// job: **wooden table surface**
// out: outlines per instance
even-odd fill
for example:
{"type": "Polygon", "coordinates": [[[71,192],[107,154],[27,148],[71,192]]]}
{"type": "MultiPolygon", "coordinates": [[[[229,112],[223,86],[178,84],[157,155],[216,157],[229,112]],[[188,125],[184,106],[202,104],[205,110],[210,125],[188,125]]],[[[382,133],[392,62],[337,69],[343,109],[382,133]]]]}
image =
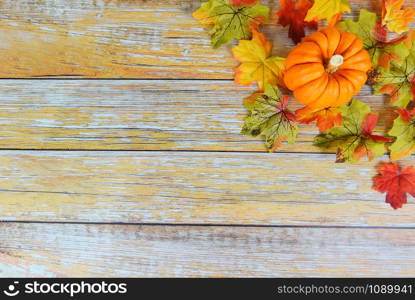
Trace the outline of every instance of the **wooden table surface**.
{"type": "MultiPolygon", "coordinates": [[[[316,128],[303,124],[298,143],[284,146],[277,153],[267,154],[260,139],[242,136],[239,132],[245,111],[240,101],[255,90],[255,86],[242,87],[233,83],[233,69],[237,64],[227,47],[212,51],[207,32],[190,15],[201,1],[87,0],[1,0],[0,5],[0,224],[0,276],[156,276],[160,277],[177,276],[415,276],[415,202],[412,198],[403,209],[393,210],[384,202],[384,196],[371,189],[375,167],[381,160],[351,164],[334,164],[335,154],[321,152],[311,145],[316,128]]],[[[371,105],[382,116],[381,130],[393,120],[393,112],[384,107],[385,98],[373,96],[366,86],[357,97],[371,105]]],[[[286,38],[287,30],[275,25],[266,25],[264,30],[274,42],[276,54],[284,56],[293,44],[286,38]]],[[[373,8],[371,1],[353,0],[354,13],[360,7],[373,8]]],[[[279,1],[262,1],[273,6],[275,11],[279,1]]],[[[406,0],[407,5],[415,7],[415,0],[406,0]]]]}

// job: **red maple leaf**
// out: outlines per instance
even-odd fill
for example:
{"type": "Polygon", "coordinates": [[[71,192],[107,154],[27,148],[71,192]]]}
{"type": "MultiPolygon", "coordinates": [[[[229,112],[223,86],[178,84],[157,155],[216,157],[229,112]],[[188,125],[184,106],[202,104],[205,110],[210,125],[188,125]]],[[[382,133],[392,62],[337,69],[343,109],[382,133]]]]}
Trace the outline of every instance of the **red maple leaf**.
{"type": "Polygon", "coordinates": [[[376,126],[378,119],[378,115],[373,113],[369,113],[365,118],[362,125],[362,135],[366,138],[371,139],[378,142],[388,142],[392,139],[377,135],[373,135],[372,133],[376,126]]]}
{"type": "MultiPolygon", "coordinates": [[[[393,39],[388,39],[388,32],[387,28],[379,23],[377,23],[374,30],[374,36],[376,43],[376,47],[385,47],[393,45],[408,39],[408,35],[402,35],[393,39]]],[[[383,67],[388,69],[389,65],[392,60],[398,61],[402,58],[400,56],[394,53],[389,51],[385,51],[385,52],[381,54],[378,60],[379,65],[383,67]]]]}
{"type": "Polygon", "coordinates": [[[374,31],[374,37],[378,45],[382,46],[386,46],[396,44],[408,38],[408,35],[406,34],[396,37],[392,39],[388,39],[388,33],[389,33],[386,27],[387,26],[383,26],[379,23],[378,22],[375,26],[374,31]]]}
{"type": "Polygon", "coordinates": [[[375,39],[378,43],[387,42],[388,32],[388,31],[386,27],[387,26],[383,26],[379,23],[378,22],[375,26],[374,31],[374,37],[375,39]]]}
{"type": "Polygon", "coordinates": [[[249,6],[257,2],[259,0],[231,0],[231,4],[236,7],[243,6],[249,6]]]}
{"type": "Polygon", "coordinates": [[[280,103],[276,107],[277,113],[283,112],[283,116],[287,121],[296,122],[297,120],[297,119],[296,115],[287,110],[286,108],[288,104],[289,100],[289,96],[287,95],[283,95],[280,103]]]}
{"type": "Polygon", "coordinates": [[[397,108],[397,111],[402,120],[408,123],[411,121],[412,117],[414,117],[415,115],[415,108],[409,109],[407,109],[397,108]]]}
{"type": "Polygon", "coordinates": [[[378,167],[379,175],[374,178],[374,184],[373,189],[382,193],[386,193],[386,203],[389,203],[394,209],[401,208],[403,204],[407,204],[407,193],[415,197],[415,169],[413,166],[409,166],[401,170],[397,164],[393,163],[383,163],[378,167]]]}
{"type": "MultiPolygon", "coordinates": [[[[361,128],[361,136],[368,140],[372,140],[376,142],[381,143],[390,142],[392,139],[384,137],[383,136],[377,135],[372,134],[372,133],[376,126],[378,119],[378,115],[373,113],[369,113],[363,121],[361,128]]],[[[367,156],[368,158],[372,159],[374,158],[374,154],[372,150],[366,144],[362,144],[356,148],[353,154],[355,159],[359,160],[363,157],[367,156]]]]}
{"type": "Polygon", "coordinates": [[[280,0],[280,4],[281,6],[277,13],[278,23],[284,27],[289,25],[289,31],[288,36],[292,39],[294,43],[298,44],[305,35],[305,27],[316,30],[318,27],[318,23],[315,21],[308,22],[304,21],[306,14],[313,4],[310,0],[298,0],[295,4],[293,0],[280,0]]]}

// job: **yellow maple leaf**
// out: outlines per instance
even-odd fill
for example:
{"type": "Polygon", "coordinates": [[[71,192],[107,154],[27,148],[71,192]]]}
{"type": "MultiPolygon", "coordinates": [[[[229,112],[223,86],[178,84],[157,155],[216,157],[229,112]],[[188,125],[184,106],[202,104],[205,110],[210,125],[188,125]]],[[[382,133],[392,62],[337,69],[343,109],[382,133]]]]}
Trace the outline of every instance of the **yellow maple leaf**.
{"type": "Polygon", "coordinates": [[[347,0],[315,0],[313,5],[308,12],[306,16],[305,21],[316,21],[320,20],[325,19],[331,24],[335,23],[337,21],[341,18],[342,13],[346,12],[350,12],[350,6],[347,0]]]}
{"type": "Polygon", "coordinates": [[[259,87],[259,91],[263,91],[266,84],[275,85],[282,83],[282,76],[285,65],[284,62],[284,58],[272,56],[272,43],[266,40],[265,35],[254,29],[252,33],[253,35],[251,40],[240,40],[237,46],[232,47],[233,56],[242,63],[236,68],[235,75],[235,83],[245,85],[249,85],[256,81],[259,87]]]}
{"type": "Polygon", "coordinates": [[[404,5],[404,0],[382,0],[382,25],[387,27],[389,31],[394,32],[401,34],[409,30],[409,25],[414,19],[415,14],[415,10],[408,8],[402,9],[403,3],[404,5]]]}

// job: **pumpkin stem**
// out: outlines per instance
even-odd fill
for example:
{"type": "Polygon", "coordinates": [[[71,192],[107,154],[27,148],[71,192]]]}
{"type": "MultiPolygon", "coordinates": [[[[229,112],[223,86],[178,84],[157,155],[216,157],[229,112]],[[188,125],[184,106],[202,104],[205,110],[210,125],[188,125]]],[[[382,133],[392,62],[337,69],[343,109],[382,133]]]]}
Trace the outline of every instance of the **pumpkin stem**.
{"type": "Polygon", "coordinates": [[[330,60],[326,68],[326,71],[329,73],[333,73],[337,71],[339,67],[343,64],[344,60],[342,55],[333,55],[330,60]]]}

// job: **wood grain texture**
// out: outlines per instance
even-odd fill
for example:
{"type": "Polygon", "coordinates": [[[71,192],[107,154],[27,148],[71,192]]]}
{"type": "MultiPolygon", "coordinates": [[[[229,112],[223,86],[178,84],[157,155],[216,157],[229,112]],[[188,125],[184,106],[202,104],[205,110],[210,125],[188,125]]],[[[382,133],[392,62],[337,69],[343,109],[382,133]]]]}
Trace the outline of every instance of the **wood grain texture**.
{"type": "Polygon", "coordinates": [[[216,51],[211,49],[205,30],[192,17],[188,5],[192,1],[104,1],[82,0],[67,1],[63,0],[24,1],[2,0],[0,8],[0,50],[1,64],[0,77],[24,77],[55,76],[121,78],[231,78],[234,64],[227,49],[216,51]]]}
{"type": "MultiPolygon", "coordinates": [[[[1,0],[0,6],[0,77],[6,78],[62,76],[100,78],[190,78],[229,79],[233,78],[233,68],[238,64],[231,56],[229,47],[224,47],[218,50],[211,49],[207,31],[191,15],[192,11],[198,7],[201,1],[187,0],[183,1],[105,0],[73,0],[69,2],[65,0],[43,0],[39,1],[25,0],[1,0]]],[[[276,54],[284,57],[292,46],[287,37],[287,29],[271,24],[264,27],[265,32],[272,36],[276,54]]],[[[362,7],[372,7],[369,1],[359,1],[352,1],[354,9],[362,7]]],[[[262,1],[276,10],[278,6],[278,1],[262,1]]],[[[415,4],[415,0],[407,0],[407,5],[415,4]]]]}
{"type": "Polygon", "coordinates": [[[310,277],[314,276],[331,277],[380,276],[389,277],[402,276],[413,277],[415,273],[415,239],[414,230],[374,229],[306,228],[255,228],[164,226],[148,226],[33,224],[0,224],[0,276],[31,276],[114,277],[118,276],[155,277],[190,277],[194,276],[209,277],[241,276],[248,277],[310,277]]]}
{"type": "MultiPolygon", "coordinates": [[[[240,101],[255,90],[255,86],[243,87],[232,84],[233,68],[238,64],[231,56],[229,47],[212,50],[207,32],[190,15],[201,1],[87,0],[0,0],[0,78],[13,78],[0,81],[0,149],[17,149],[0,152],[0,221],[9,221],[0,225],[0,276],[100,276],[160,276],[415,276],[414,201],[394,212],[384,201],[384,197],[370,189],[377,162],[353,164],[334,164],[334,155],[317,153],[311,142],[316,128],[304,125],[297,145],[283,145],[281,151],[290,153],[265,154],[261,139],[243,137],[239,133],[245,111],[240,101]],[[58,224],[60,222],[141,223],[145,225],[58,224]],[[236,227],[231,224],[280,225],[284,227],[236,227]],[[35,77],[56,77],[68,80],[26,80],[35,77]],[[221,225],[225,226],[182,226],[186,224],[221,225]],[[358,226],[363,228],[334,228],[330,226],[358,226]],[[48,151],[51,149],[84,150],[90,151],[48,151]],[[302,228],[297,226],[329,226],[325,228],[302,228]],[[171,226],[153,226],[148,223],[165,223],[171,226]],[[138,80],[93,80],[98,79],[140,79],[138,80]],[[22,151],[42,149],[47,151],[22,151]]],[[[394,114],[384,106],[384,98],[371,96],[367,86],[357,96],[381,114],[383,122],[377,131],[389,127],[394,114]]],[[[274,54],[284,56],[293,44],[286,38],[287,30],[269,23],[263,30],[274,40],[274,54]]],[[[353,0],[353,8],[372,7],[371,1],[353,0]]],[[[278,1],[264,1],[276,9],[278,1]]],[[[406,0],[407,6],[415,6],[415,0],[406,0]]]]}
{"type": "MultiPolygon", "coordinates": [[[[214,151],[255,151],[266,152],[261,137],[255,138],[241,135],[240,130],[247,112],[242,105],[242,99],[250,95],[250,88],[240,87],[228,81],[207,80],[46,80],[0,80],[0,149],[68,149],[89,150],[93,149],[114,150],[191,150],[214,151]]],[[[385,106],[383,97],[371,96],[371,91],[365,87],[356,97],[370,105],[374,111],[379,112],[382,120],[378,129],[381,133],[390,127],[395,114],[391,108],[385,106]]],[[[313,138],[317,133],[315,125],[302,125],[298,142],[292,145],[284,144],[279,151],[288,152],[319,152],[320,150],[312,145],[313,138]]],[[[293,99],[288,107],[295,110],[301,106],[293,99]]]]}
{"type": "Polygon", "coordinates": [[[415,226],[414,201],[395,211],[384,203],[384,196],[371,189],[376,162],[355,164],[333,164],[334,155],[316,154],[311,158],[308,154],[228,153],[168,152],[91,152],[37,151],[33,152],[17,151],[0,151],[0,202],[1,220],[111,222],[205,224],[254,224],[299,225],[415,226]]]}

